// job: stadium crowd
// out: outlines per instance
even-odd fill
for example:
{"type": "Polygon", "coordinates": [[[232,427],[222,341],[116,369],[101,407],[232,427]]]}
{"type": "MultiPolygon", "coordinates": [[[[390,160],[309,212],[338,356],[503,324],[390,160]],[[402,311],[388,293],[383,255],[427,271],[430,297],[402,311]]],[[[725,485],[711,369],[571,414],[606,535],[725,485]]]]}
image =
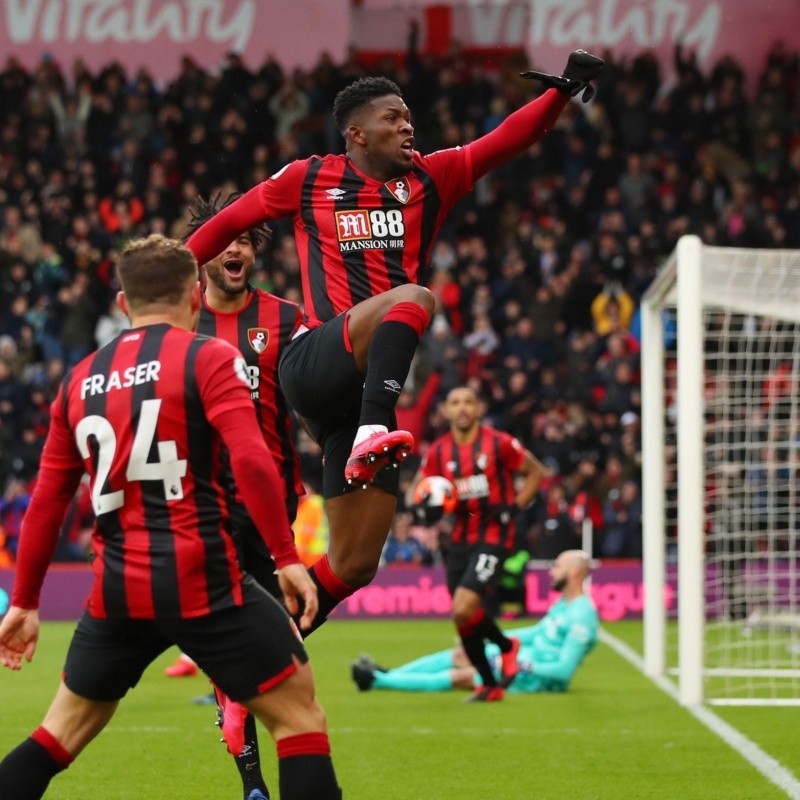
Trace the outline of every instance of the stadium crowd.
{"type": "MultiPolygon", "coordinates": [[[[398,423],[416,437],[420,453],[446,427],[437,403],[454,386],[467,383],[484,396],[489,424],[513,433],[548,469],[539,501],[521,516],[521,546],[540,559],[580,545],[579,522],[588,515],[595,527],[594,553],[611,558],[641,555],[639,338],[638,307],[643,292],[682,234],[696,233],[708,244],[753,247],[800,247],[800,55],[777,43],[769,54],[752,97],[746,94],[746,73],[732,56],[704,70],[679,43],[675,50],[676,79],[668,83],[651,53],[623,61],[610,54],[593,103],[570,103],[550,134],[521,157],[487,175],[451,214],[433,251],[427,283],[440,303],[398,405],[398,423]]],[[[68,68],[47,57],[29,72],[11,55],[0,72],[0,563],[10,563],[48,425],[48,406],[65,371],[128,324],[116,304],[113,266],[119,249],[132,238],[155,232],[181,236],[193,198],[250,188],[296,158],[343,149],[329,111],[336,92],[355,78],[374,72],[395,79],[413,110],[417,149],[425,153],[471,140],[489,130],[541,88],[519,77],[525,58],[510,57],[494,70],[472,60],[457,47],[438,59],[415,50],[407,54],[366,65],[355,51],[340,65],[323,54],[314,69],[289,71],[270,57],[253,69],[232,53],[218,71],[205,71],[186,55],[174,80],[159,86],[144,67],[132,75],[116,62],[93,74],[79,60],[68,68]]],[[[300,303],[299,269],[290,220],[273,224],[273,239],[260,250],[255,282],[261,287],[300,303]]],[[[415,530],[401,507],[386,553],[416,563],[436,562],[436,536],[415,530]]],[[[83,489],[67,518],[58,558],[82,558],[91,511],[83,489]]],[[[304,482],[318,488],[321,470],[316,445],[299,432],[304,482]]],[[[407,481],[419,461],[409,459],[407,481]]]]}

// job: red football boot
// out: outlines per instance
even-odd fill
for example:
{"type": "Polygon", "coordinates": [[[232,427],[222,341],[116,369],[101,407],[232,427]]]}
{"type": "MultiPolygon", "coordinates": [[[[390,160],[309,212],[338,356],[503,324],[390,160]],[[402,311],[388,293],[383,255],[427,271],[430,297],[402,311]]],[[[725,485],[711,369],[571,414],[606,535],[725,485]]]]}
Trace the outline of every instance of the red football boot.
{"type": "Polygon", "coordinates": [[[164,674],[169,677],[193,677],[199,673],[199,669],[193,660],[182,654],[173,664],[164,670],[164,674]]]}
{"type": "Polygon", "coordinates": [[[407,431],[397,430],[373,434],[359,444],[354,446],[346,464],[344,475],[348,483],[354,485],[359,485],[364,488],[371,484],[379,471],[389,466],[396,467],[405,460],[412,451],[414,446],[414,440],[412,434],[407,431]]]}
{"type": "Polygon", "coordinates": [[[246,708],[227,697],[216,685],[214,689],[218,706],[218,724],[221,730],[223,740],[226,744],[228,751],[234,756],[238,756],[242,753],[245,743],[245,735],[244,726],[248,712],[246,708]]]}
{"type": "Polygon", "coordinates": [[[502,675],[500,683],[503,688],[507,688],[512,682],[516,675],[519,673],[520,667],[518,660],[518,655],[521,644],[520,640],[514,637],[509,637],[512,643],[511,649],[506,653],[501,653],[501,671],[502,675]]]}
{"type": "Polygon", "coordinates": [[[478,686],[474,690],[471,696],[463,702],[495,702],[503,700],[505,692],[503,688],[499,686],[492,687],[478,686]]]}

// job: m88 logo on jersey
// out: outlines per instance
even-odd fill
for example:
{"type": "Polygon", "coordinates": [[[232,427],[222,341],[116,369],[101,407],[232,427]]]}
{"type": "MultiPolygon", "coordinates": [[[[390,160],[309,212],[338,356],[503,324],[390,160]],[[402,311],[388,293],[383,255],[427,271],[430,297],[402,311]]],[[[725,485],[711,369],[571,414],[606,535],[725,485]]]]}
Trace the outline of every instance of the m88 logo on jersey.
{"type": "Polygon", "coordinates": [[[398,209],[352,209],[335,212],[337,232],[341,252],[372,249],[402,249],[404,245],[403,237],[405,232],[402,210],[398,209]]]}

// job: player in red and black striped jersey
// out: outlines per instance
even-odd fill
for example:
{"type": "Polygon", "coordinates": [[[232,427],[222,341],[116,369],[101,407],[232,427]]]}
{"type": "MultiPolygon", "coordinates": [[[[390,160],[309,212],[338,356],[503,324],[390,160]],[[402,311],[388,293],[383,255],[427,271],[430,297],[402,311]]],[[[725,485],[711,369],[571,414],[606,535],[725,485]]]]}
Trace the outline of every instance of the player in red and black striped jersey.
{"type": "MultiPolygon", "coordinates": [[[[197,332],[227,341],[239,350],[246,365],[249,386],[264,440],[276,463],[281,478],[288,519],[293,524],[300,495],[304,493],[298,458],[292,436],[292,420],[277,378],[279,359],[285,347],[306,321],[299,305],[251,286],[250,281],[255,262],[256,247],[271,233],[267,226],[260,226],[238,236],[215,258],[205,264],[206,283],[202,299],[197,332]]],[[[224,700],[222,733],[242,778],[245,800],[259,800],[270,797],[261,771],[255,717],[224,700]]],[[[242,566],[264,588],[280,600],[281,594],[275,575],[275,566],[243,504],[240,491],[232,484],[229,506],[234,537],[242,566]]],[[[185,238],[234,199],[234,195],[224,199],[214,198],[208,201],[198,198],[191,209],[192,215],[185,238]]],[[[185,674],[187,666],[198,669],[183,655],[167,670],[167,674],[185,674]]]]}
{"type": "Polygon", "coordinates": [[[307,627],[316,608],[316,589],[300,561],[291,537],[277,467],[257,429],[246,368],[239,352],[227,343],[193,333],[201,304],[197,262],[185,247],[160,235],[132,242],[119,258],[120,302],[133,327],[76,365],[65,378],[51,411],[51,426],[42,456],[38,481],[21,533],[11,607],[0,625],[0,663],[13,670],[34,656],[37,641],[39,596],[66,509],[85,470],[89,473],[96,522],[93,534],[94,583],[69,648],[61,685],[41,727],[0,762],[0,784],[4,800],[35,800],[43,795],[52,777],[67,766],[111,719],[118,702],[159,654],[175,643],[185,650],[226,694],[250,709],[273,733],[280,758],[281,797],[307,797],[310,779],[315,797],[340,800],[322,710],[316,700],[308,658],[295,626],[283,608],[241,571],[230,532],[221,453],[224,445],[247,507],[276,563],[285,603],[293,613],[303,601],[307,627]]]}
{"type": "Polygon", "coordinates": [[[414,133],[410,113],[395,83],[383,78],[362,78],[339,92],[334,103],[334,118],[346,142],[346,154],[296,160],[245,194],[194,233],[189,243],[201,262],[213,257],[241,232],[275,217],[292,217],[300,261],[304,302],[311,330],[296,339],[281,358],[280,381],[289,402],[302,415],[324,451],[324,491],[330,534],[329,552],[311,571],[320,591],[320,621],[336,604],[373,578],[395,509],[398,484],[396,472],[380,469],[401,459],[413,442],[409,433],[395,431],[394,409],[421,334],[426,328],[435,304],[432,294],[418,285],[440,227],[453,206],[484,174],[521,153],[542,137],[554,123],[572,95],[601,73],[603,61],[587,54],[572,53],[563,77],[549,76],[553,88],[516,111],[494,130],[469,144],[425,156],[414,150],[414,133]],[[348,493],[356,485],[367,485],[367,492],[348,493]]]}
{"type": "MultiPolygon", "coordinates": [[[[197,332],[228,341],[238,349],[246,362],[251,392],[263,436],[281,474],[289,519],[294,521],[299,497],[304,493],[298,458],[293,441],[292,420],[289,409],[278,382],[278,365],[283,351],[298,331],[305,326],[306,319],[299,305],[252,286],[250,280],[255,262],[255,253],[262,240],[272,233],[263,225],[245,232],[234,240],[215,258],[204,264],[206,279],[197,332]]],[[[192,210],[193,218],[187,229],[186,238],[202,224],[235,199],[235,194],[222,202],[197,200],[192,210]]]]}
{"type": "Polygon", "coordinates": [[[489,701],[502,699],[503,689],[494,676],[484,651],[484,639],[496,643],[502,652],[504,685],[510,682],[518,670],[516,657],[520,642],[505,636],[489,613],[484,601],[497,587],[503,562],[513,551],[516,514],[535,498],[543,473],[542,465],[517,439],[480,422],[481,404],[473,389],[458,386],[447,394],[444,412],[451,430],[432,443],[406,497],[412,506],[415,486],[425,476],[442,476],[454,483],[458,498],[450,541],[445,554],[448,587],[453,597],[452,615],[465,651],[484,681],[471,699],[489,701]],[[516,475],[523,476],[520,485],[515,485],[516,475]]]}

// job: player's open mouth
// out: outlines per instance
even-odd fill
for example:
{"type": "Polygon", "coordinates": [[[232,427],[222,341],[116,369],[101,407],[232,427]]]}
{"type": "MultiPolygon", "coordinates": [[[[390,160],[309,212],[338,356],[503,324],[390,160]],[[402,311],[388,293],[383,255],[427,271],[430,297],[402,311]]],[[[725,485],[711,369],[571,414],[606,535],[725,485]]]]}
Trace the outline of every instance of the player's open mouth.
{"type": "Polygon", "coordinates": [[[411,154],[413,150],[414,142],[414,138],[410,138],[405,140],[401,146],[401,149],[405,151],[406,153],[411,154]]]}
{"type": "Polygon", "coordinates": [[[242,261],[236,260],[231,260],[223,263],[223,267],[228,275],[234,279],[242,276],[244,271],[244,265],[242,261]]]}

